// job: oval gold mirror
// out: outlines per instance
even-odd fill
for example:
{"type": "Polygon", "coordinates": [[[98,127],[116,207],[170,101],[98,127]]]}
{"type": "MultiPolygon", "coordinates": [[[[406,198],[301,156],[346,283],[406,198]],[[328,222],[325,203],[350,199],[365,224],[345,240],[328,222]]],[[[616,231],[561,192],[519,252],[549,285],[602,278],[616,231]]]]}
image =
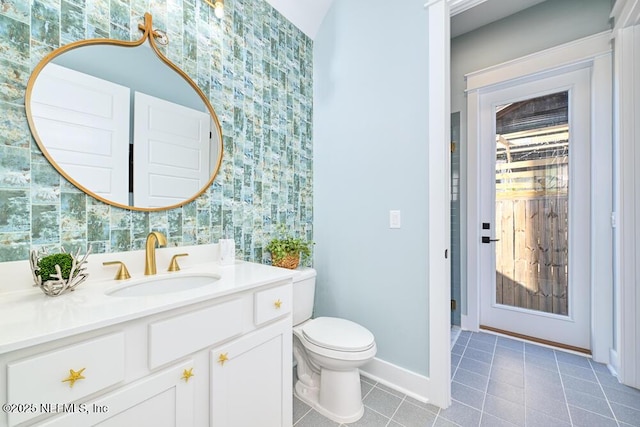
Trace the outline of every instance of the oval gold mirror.
{"type": "Polygon", "coordinates": [[[37,65],[28,82],[25,101],[28,124],[41,151],[58,172],[84,192],[108,204],[128,209],[147,211],[175,208],[193,200],[210,186],[219,170],[222,158],[222,133],[218,119],[206,96],[193,80],[162,54],[158,45],[168,44],[166,34],[153,29],[151,14],[145,14],[145,22],[139,26],[144,35],[137,41],[129,42],[106,39],[84,40],[69,44],[52,52],[37,65]]]}

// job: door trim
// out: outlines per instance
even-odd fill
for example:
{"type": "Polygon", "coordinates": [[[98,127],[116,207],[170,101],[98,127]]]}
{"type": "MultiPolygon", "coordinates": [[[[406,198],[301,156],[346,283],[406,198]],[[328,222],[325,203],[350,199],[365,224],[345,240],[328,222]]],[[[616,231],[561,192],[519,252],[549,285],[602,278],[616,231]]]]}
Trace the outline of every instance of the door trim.
{"type": "Polygon", "coordinates": [[[590,225],[591,239],[590,260],[592,267],[590,272],[591,292],[591,350],[595,361],[609,363],[609,352],[613,342],[613,270],[611,217],[612,207],[612,127],[611,32],[607,31],[479,71],[467,75],[467,154],[466,158],[467,202],[466,236],[462,237],[462,250],[466,252],[467,285],[467,314],[463,318],[463,328],[475,331],[479,330],[480,284],[480,246],[480,194],[479,181],[470,178],[480,176],[479,124],[480,100],[481,92],[540,78],[547,75],[559,74],[573,69],[587,67],[591,69],[591,85],[592,89],[591,106],[591,154],[592,170],[597,163],[596,172],[592,175],[591,190],[591,221],[590,225]]]}

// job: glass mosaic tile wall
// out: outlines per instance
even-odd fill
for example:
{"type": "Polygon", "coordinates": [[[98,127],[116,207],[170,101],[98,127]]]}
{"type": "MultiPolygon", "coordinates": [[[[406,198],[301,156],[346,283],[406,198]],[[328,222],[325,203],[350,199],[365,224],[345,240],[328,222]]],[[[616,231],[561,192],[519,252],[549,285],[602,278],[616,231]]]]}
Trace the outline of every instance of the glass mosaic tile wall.
{"type": "Polygon", "coordinates": [[[312,238],[312,41],[263,0],[225,0],[225,19],[219,21],[203,0],[17,0],[3,3],[0,13],[0,261],[25,260],[32,249],[44,246],[54,251],[61,247],[74,251],[91,245],[93,252],[113,252],[141,249],[150,229],[166,233],[170,245],[212,244],[222,237],[234,237],[240,258],[260,262],[268,258],[262,249],[279,223],[284,223],[298,235],[312,238]],[[82,193],[60,176],[41,154],[31,136],[25,115],[24,96],[30,72],[46,54],[67,43],[88,38],[139,39],[138,23],[142,22],[145,11],[152,14],[155,28],[167,31],[171,42],[165,54],[188,74],[209,97],[222,125],[224,146],[223,164],[212,186],[196,200],[180,208],[161,212],[137,212],[112,207],[82,193]]]}

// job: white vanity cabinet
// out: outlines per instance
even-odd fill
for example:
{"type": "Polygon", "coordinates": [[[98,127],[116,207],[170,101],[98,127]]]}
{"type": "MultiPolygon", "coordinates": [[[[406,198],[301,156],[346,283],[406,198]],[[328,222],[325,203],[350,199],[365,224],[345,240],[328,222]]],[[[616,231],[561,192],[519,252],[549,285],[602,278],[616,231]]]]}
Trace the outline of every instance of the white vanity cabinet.
{"type": "Polygon", "coordinates": [[[220,297],[117,323],[95,330],[0,355],[0,384],[6,379],[6,388],[0,387],[0,401],[9,405],[27,405],[0,413],[0,426],[136,426],[290,427],[292,423],[292,330],[291,309],[292,287],[291,278],[264,284],[220,297]]]}
{"type": "Polygon", "coordinates": [[[211,427],[245,427],[252,426],[269,427],[292,426],[292,382],[291,287],[286,285],[255,293],[254,310],[254,321],[256,325],[262,325],[275,319],[282,319],[211,351],[210,363],[211,367],[211,427]]]}

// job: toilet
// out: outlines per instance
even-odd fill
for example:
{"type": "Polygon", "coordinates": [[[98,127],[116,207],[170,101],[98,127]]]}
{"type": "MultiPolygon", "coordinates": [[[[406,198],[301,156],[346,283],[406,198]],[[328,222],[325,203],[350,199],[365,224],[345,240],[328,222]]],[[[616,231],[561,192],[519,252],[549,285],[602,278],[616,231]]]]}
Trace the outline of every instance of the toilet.
{"type": "Polygon", "coordinates": [[[294,388],[295,395],[324,416],[339,423],[351,423],[361,418],[364,412],[361,393],[359,368],[375,356],[377,349],[373,334],[361,325],[345,319],[330,317],[311,318],[315,292],[316,270],[309,268],[297,270],[293,286],[293,346],[294,358],[297,364],[297,381],[294,388]]]}

